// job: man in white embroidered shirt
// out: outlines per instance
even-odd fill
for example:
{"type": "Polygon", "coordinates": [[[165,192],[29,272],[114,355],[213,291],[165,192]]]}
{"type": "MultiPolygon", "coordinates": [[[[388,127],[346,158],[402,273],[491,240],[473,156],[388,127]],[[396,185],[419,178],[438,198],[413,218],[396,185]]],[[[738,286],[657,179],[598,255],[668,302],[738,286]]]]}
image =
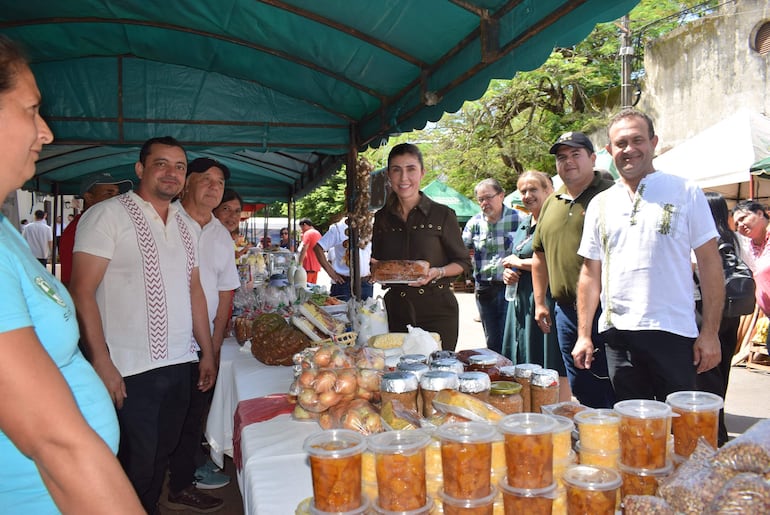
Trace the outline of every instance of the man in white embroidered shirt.
{"type": "Polygon", "coordinates": [[[140,182],[136,190],[102,202],[85,212],[79,223],[74,249],[70,291],[77,307],[82,343],[89,359],[106,386],[116,405],[121,432],[118,456],[146,511],[155,513],[165,477],[169,456],[176,446],[189,404],[191,367],[199,368],[198,388],[204,392],[214,387],[217,372],[205,298],[199,276],[196,232],[171,201],[181,192],[185,180],[187,160],[183,147],[172,137],[152,138],[143,144],[135,170],[140,182]],[[202,350],[199,360],[193,337],[202,350]]]}

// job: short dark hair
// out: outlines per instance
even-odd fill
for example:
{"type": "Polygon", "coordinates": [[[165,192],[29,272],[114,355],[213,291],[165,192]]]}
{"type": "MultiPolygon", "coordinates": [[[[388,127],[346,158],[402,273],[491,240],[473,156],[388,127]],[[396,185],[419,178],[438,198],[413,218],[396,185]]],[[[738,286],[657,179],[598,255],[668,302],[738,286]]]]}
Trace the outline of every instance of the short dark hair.
{"type": "Polygon", "coordinates": [[[397,156],[409,154],[415,156],[418,160],[422,169],[424,167],[422,154],[419,148],[415,145],[411,143],[402,143],[393,147],[389,153],[388,158],[387,164],[389,169],[390,165],[391,159],[397,156]]]}
{"type": "Polygon", "coordinates": [[[36,210],[34,213],[35,219],[37,220],[41,220],[45,217],[46,213],[45,211],[41,210],[36,210]]]}
{"type": "Polygon", "coordinates": [[[633,108],[623,108],[620,112],[613,116],[609,123],[607,131],[609,136],[609,132],[613,125],[614,125],[620,121],[629,118],[634,118],[634,117],[643,119],[648,124],[648,136],[651,140],[655,135],[653,121],[647,114],[633,108]]]}
{"type": "Polygon", "coordinates": [[[315,226],[309,218],[304,218],[299,221],[299,225],[308,225],[312,227],[315,226]]]}
{"type": "Polygon", "coordinates": [[[180,148],[184,152],[186,152],[181,143],[171,136],[163,136],[151,138],[144,142],[140,151],[139,162],[145,165],[147,156],[150,154],[152,146],[158,144],[180,148]]]}
{"type": "Polygon", "coordinates": [[[0,93],[4,93],[15,86],[18,72],[28,65],[27,59],[20,46],[5,35],[0,34],[0,93]]]}
{"type": "Polygon", "coordinates": [[[289,230],[288,227],[284,227],[280,229],[279,234],[283,234],[284,233],[289,234],[289,230]]]}
{"type": "Polygon", "coordinates": [[[220,205],[224,203],[229,201],[236,200],[239,202],[241,208],[243,208],[243,201],[241,196],[234,190],[230,188],[226,188],[223,193],[223,196],[220,205]]]}

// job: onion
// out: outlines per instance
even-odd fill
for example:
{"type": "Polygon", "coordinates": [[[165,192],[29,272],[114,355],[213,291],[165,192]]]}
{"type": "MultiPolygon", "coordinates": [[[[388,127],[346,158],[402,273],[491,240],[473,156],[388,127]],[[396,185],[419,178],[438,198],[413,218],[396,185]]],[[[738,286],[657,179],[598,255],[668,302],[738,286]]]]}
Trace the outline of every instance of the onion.
{"type": "Polygon", "coordinates": [[[328,430],[333,428],[334,424],[333,425],[333,420],[331,416],[328,412],[324,412],[319,416],[318,422],[322,429],[328,430]]]}
{"type": "Polygon", "coordinates": [[[368,416],[364,418],[364,425],[368,434],[381,432],[383,430],[381,418],[377,413],[372,412],[368,416]]]}
{"type": "Polygon", "coordinates": [[[314,388],[316,392],[320,394],[328,392],[332,390],[337,380],[337,376],[333,371],[329,370],[321,370],[315,378],[314,388]]]}
{"type": "Polygon", "coordinates": [[[360,416],[357,412],[353,411],[348,411],[343,418],[343,428],[352,430],[360,432],[364,429],[364,425],[362,420],[360,416]]]}
{"type": "Polygon", "coordinates": [[[320,403],[327,407],[331,407],[337,405],[341,399],[340,395],[333,391],[325,391],[327,392],[320,393],[318,397],[320,403]]]}
{"type": "Polygon", "coordinates": [[[298,378],[298,382],[301,387],[308,388],[312,388],[316,377],[315,371],[312,369],[304,369],[298,378]]]}
{"type": "Polygon", "coordinates": [[[367,401],[371,400],[373,396],[373,392],[372,392],[361,387],[358,387],[355,397],[361,399],[367,400],[367,401]]]}
{"type": "Polygon", "coordinates": [[[331,368],[348,368],[352,366],[352,364],[343,350],[338,348],[332,352],[331,357],[331,368]]]}
{"type": "Polygon", "coordinates": [[[298,402],[300,406],[309,411],[318,411],[317,407],[318,403],[318,397],[316,393],[313,389],[309,388],[304,388],[298,396],[298,402]]]}
{"type": "Polygon", "coordinates": [[[297,404],[294,409],[293,414],[293,418],[297,420],[308,420],[312,418],[312,414],[297,404]]]}
{"type": "Polygon", "coordinates": [[[371,392],[379,391],[380,387],[380,379],[381,377],[379,372],[375,370],[369,369],[360,369],[358,377],[358,385],[362,388],[371,392]]]}
{"type": "Polygon", "coordinates": [[[313,357],[313,361],[318,367],[323,368],[328,367],[331,361],[332,352],[329,347],[320,347],[316,352],[313,357]]]}
{"type": "Polygon", "coordinates": [[[355,393],[358,387],[356,375],[353,371],[343,371],[338,374],[334,388],[335,391],[343,395],[355,393]]]}

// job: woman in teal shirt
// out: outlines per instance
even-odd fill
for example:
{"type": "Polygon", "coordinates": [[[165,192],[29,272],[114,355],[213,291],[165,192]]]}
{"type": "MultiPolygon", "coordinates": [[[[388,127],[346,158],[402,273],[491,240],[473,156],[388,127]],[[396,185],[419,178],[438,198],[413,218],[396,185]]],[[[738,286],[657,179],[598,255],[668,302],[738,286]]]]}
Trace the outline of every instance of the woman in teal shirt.
{"type": "MultiPolygon", "coordinates": [[[[3,400],[0,404],[0,512],[36,515],[55,513],[144,513],[115,456],[119,434],[114,408],[104,385],[77,348],[79,335],[74,306],[65,288],[32,255],[28,246],[14,226],[0,213],[0,394],[3,400]]],[[[0,171],[0,202],[34,176],[35,164],[43,145],[52,142],[53,135],[38,111],[41,99],[34,77],[19,50],[10,40],[0,34],[0,154],[4,157],[0,171]]]]}

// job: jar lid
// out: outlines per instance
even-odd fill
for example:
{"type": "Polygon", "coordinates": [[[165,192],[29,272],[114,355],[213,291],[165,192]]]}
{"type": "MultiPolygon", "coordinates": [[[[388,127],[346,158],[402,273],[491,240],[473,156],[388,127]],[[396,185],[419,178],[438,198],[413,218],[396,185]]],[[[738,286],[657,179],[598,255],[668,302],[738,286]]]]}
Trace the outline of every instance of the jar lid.
{"type": "Polygon", "coordinates": [[[433,435],[436,439],[465,443],[484,443],[493,441],[498,433],[493,425],[485,422],[471,421],[467,422],[457,422],[445,424],[438,427],[433,435]]]}
{"type": "Polygon", "coordinates": [[[471,371],[467,372],[464,372],[458,375],[458,391],[465,393],[478,393],[490,390],[491,386],[491,381],[489,375],[483,372],[477,371],[471,371]]]}
{"type": "Polygon", "coordinates": [[[505,365],[507,366],[500,367],[499,370],[501,376],[507,379],[513,379],[515,376],[515,372],[516,366],[514,365],[505,365]]]}
{"type": "Polygon", "coordinates": [[[458,376],[455,372],[442,370],[429,370],[420,378],[420,386],[423,390],[438,391],[446,389],[456,390],[458,386],[458,376]]]}
{"type": "Polygon", "coordinates": [[[510,381],[496,381],[491,383],[491,387],[490,392],[493,395],[509,395],[520,394],[522,387],[522,385],[518,383],[510,381]]]}
{"type": "Polygon", "coordinates": [[[515,365],[515,369],[514,376],[518,378],[530,378],[533,371],[543,369],[540,365],[528,363],[521,364],[515,365]]]}
{"type": "Polygon", "coordinates": [[[616,471],[608,468],[584,465],[576,465],[567,468],[562,475],[562,480],[568,485],[585,490],[598,491],[603,491],[616,489],[623,483],[620,474],[616,471]]]}
{"type": "Polygon", "coordinates": [[[326,458],[340,458],[360,454],[366,449],[366,441],[364,436],[356,431],[345,429],[331,429],[311,434],[306,438],[303,444],[303,449],[309,454],[313,456],[318,456],[326,458]]]}
{"type": "Polygon", "coordinates": [[[409,372],[417,376],[418,380],[429,370],[429,366],[424,363],[416,362],[402,362],[397,365],[397,371],[409,372]]]}
{"type": "Polygon", "coordinates": [[[614,405],[614,410],[618,412],[621,416],[644,419],[657,418],[666,418],[671,417],[672,411],[669,405],[659,401],[643,399],[632,399],[618,402],[614,405]]]}
{"type": "Polygon", "coordinates": [[[620,421],[620,415],[612,409],[600,408],[596,409],[590,408],[575,414],[574,421],[579,425],[617,425],[620,421]]]}
{"type": "Polygon", "coordinates": [[[549,415],[556,420],[557,424],[553,432],[555,433],[572,432],[575,427],[573,420],[567,417],[559,415],[549,415]]]}
{"type": "Polygon", "coordinates": [[[411,430],[402,430],[388,431],[370,435],[367,439],[368,448],[376,454],[395,454],[412,455],[420,451],[430,444],[432,440],[431,436],[423,430],[417,429],[411,430]]]}
{"type": "Polygon", "coordinates": [[[532,371],[531,381],[532,385],[546,388],[558,386],[559,382],[559,376],[557,371],[552,369],[540,369],[532,371]]]}
{"type": "Polygon", "coordinates": [[[474,365],[489,366],[493,366],[497,364],[497,359],[494,355],[480,354],[476,354],[468,357],[469,364],[474,365]]]}
{"type": "Polygon", "coordinates": [[[430,368],[433,370],[439,370],[450,371],[454,372],[458,374],[464,372],[464,366],[462,362],[455,358],[442,358],[434,360],[430,363],[430,368]]]}
{"type": "Polygon", "coordinates": [[[396,371],[383,374],[380,385],[380,390],[383,392],[394,393],[402,393],[416,391],[419,385],[419,382],[416,375],[410,372],[400,371],[396,371]]]}
{"type": "Polygon", "coordinates": [[[517,413],[505,416],[499,423],[498,427],[501,432],[505,434],[530,435],[552,434],[558,423],[549,415],[525,412],[527,413],[517,413]]]}
{"type": "Polygon", "coordinates": [[[427,364],[428,360],[427,356],[423,354],[407,354],[400,356],[400,363],[420,363],[427,364]]]}
{"type": "Polygon", "coordinates": [[[713,411],[717,411],[723,407],[724,403],[723,398],[713,393],[698,391],[680,391],[669,394],[666,398],[666,403],[675,408],[681,411],[690,412],[713,411]]]}

